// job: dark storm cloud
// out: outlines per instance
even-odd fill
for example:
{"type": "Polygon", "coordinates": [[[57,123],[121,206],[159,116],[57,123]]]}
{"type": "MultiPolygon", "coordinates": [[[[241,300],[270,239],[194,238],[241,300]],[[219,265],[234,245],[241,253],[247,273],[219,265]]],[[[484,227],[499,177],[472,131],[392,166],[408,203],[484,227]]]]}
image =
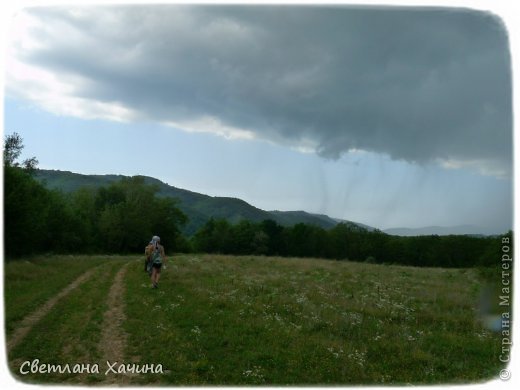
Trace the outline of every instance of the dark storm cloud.
{"type": "Polygon", "coordinates": [[[43,22],[31,32],[40,46],[18,51],[22,61],[65,75],[79,75],[86,81],[75,87],[75,95],[97,101],[116,102],[154,121],[181,123],[209,117],[218,119],[223,125],[253,132],[256,137],[290,145],[312,145],[320,155],[334,158],[352,149],[371,151],[414,162],[446,161],[455,166],[470,165],[484,171],[508,173],[510,169],[512,129],[510,60],[506,32],[498,19],[488,14],[466,10],[397,8],[204,6],[133,6],[116,8],[38,9],[27,11],[43,22]]]}

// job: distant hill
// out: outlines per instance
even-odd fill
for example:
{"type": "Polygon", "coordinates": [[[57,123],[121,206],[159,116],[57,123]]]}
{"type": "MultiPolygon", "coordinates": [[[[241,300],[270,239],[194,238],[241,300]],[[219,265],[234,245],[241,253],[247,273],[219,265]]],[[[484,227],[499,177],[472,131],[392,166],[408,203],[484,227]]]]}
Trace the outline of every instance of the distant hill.
{"type": "MultiPolygon", "coordinates": [[[[145,183],[156,185],[159,189],[158,196],[177,198],[179,202],[179,207],[190,219],[184,229],[185,234],[192,235],[212,217],[218,219],[225,219],[232,223],[236,223],[242,220],[248,220],[252,222],[260,222],[267,219],[271,219],[284,226],[290,226],[300,223],[315,225],[327,229],[331,228],[341,222],[354,225],[364,229],[373,230],[371,227],[354,222],[334,219],[325,215],[313,214],[302,211],[266,211],[255,207],[240,199],[228,197],[214,197],[171,186],[155,178],[143,176],[145,183]]],[[[35,175],[38,180],[44,183],[47,188],[61,190],[65,192],[72,192],[82,187],[98,188],[109,185],[114,182],[121,180],[124,176],[120,175],[84,175],[66,171],[48,170],[38,170],[35,175]]]]}
{"type": "Polygon", "coordinates": [[[357,227],[358,228],[370,231],[376,230],[374,228],[364,224],[330,217],[323,214],[318,214],[308,213],[304,211],[275,211],[269,211],[275,218],[281,225],[289,226],[298,223],[314,224],[325,228],[329,228],[341,223],[357,227]]]}
{"type": "Polygon", "coordinates": [[[446,227],[438,226],[433,226],[418,228],[392,228],[384,230],[384,232],[391,235],[406,236],[436,235],[467,235],[480,236],[494,234],[486,229],[477,226],[471,225],[459,225],[457,226],[446,227]]]}

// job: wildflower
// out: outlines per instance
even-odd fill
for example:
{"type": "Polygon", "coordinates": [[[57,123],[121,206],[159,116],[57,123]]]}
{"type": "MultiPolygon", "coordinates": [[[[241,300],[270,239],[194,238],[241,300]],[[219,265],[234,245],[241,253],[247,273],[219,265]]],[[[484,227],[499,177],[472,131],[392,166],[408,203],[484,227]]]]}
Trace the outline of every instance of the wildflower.
{"type": "Polygon", "coordinates": [[[348,358],[355,361],[358,365],[363,366],[365,362],[366,352],[361,352],[357,350],[354,350],[353,352],[348,355],[348,358]]]}
{"type": "Polygon", "coordinates": [[[334,349],[334,347],[330,347],[326,349],[337,359],[340,355],[344,353],[343,349],[341,348],[340,348],[337,350],[334,349]]]}
{"type": "Polygon", "coordinates": [[[345,312],[347,313],[342,313],[343,316],[347,318],[352,325],[360,325],[362,322],[362,315],[358,313],[352,312],[345,312]]]}
{"type": "Polygon", "coordinates": [[[482,332],[478,332],[476,333],[477,337],[481,339],[481,338],[485,338],[489,335],[488,334],[485,330],[482,330],[482,332]]]}
{"type": "Polygon", "coordinates": [[[253,369],[251,369],[243,371],[243,376],[252,378],[260,380],[262,380],[265,378],[264,377],[261,371],[262,371],[262,367],[258,366],[254,366],[253,369]]]}

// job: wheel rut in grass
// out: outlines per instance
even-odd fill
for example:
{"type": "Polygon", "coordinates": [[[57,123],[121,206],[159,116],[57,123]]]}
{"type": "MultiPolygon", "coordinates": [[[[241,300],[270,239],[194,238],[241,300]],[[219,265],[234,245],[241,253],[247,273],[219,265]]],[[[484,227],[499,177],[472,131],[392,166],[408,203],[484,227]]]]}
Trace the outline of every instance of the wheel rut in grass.
{"type": "Polygon", "coordinates": [[[94,273],[98,267],[95,267],[85,272],[44,304],[33,312],[23,318],[17,328],[10,337],[6,345],[8,353],[21,341],[22,341],[36,323],[42,319],[56,304],[59,301],[66,296],[73,290],[88,280],[94,273]]]}
{"type": "MultiPolygon", "coordinates": [[[[108,308],[104,315],[102,326],[102,331],[99,348],[103,364],[107,362],[113,364],[117,362],[124,363],[125,352],[127,336],[122,327],[123,322],[126,318],[125,312],[124,295],[125,288],[124,281],[124,277],[128,267],[131,263],[130,262],[123,265],[116,275],[107,297],[107,304],[108,308]]],[[[128,381],[129,375],[112,375],[106,377],[105,382],[112,383],[120,383],[128,381]]]]}

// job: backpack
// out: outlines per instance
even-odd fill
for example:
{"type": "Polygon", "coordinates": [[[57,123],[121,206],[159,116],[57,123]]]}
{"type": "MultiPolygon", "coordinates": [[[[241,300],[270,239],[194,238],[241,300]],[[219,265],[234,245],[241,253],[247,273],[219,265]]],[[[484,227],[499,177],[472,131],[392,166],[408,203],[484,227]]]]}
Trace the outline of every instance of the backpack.
{"type": "Polygon", "coordinates": [[[158,264],[156,265],[162,264],[162,259],[159,246],[153,252],[150,257],[150,263],[153,264],[158,264]]]}
{"type": "Polygon", "coordinates": [[[145,254],[144,269],[146,272],[150,272],[150,261],[151,255],[153,251],[153,245],[150,244],[146,246],[145,250],[145,254]]]}

